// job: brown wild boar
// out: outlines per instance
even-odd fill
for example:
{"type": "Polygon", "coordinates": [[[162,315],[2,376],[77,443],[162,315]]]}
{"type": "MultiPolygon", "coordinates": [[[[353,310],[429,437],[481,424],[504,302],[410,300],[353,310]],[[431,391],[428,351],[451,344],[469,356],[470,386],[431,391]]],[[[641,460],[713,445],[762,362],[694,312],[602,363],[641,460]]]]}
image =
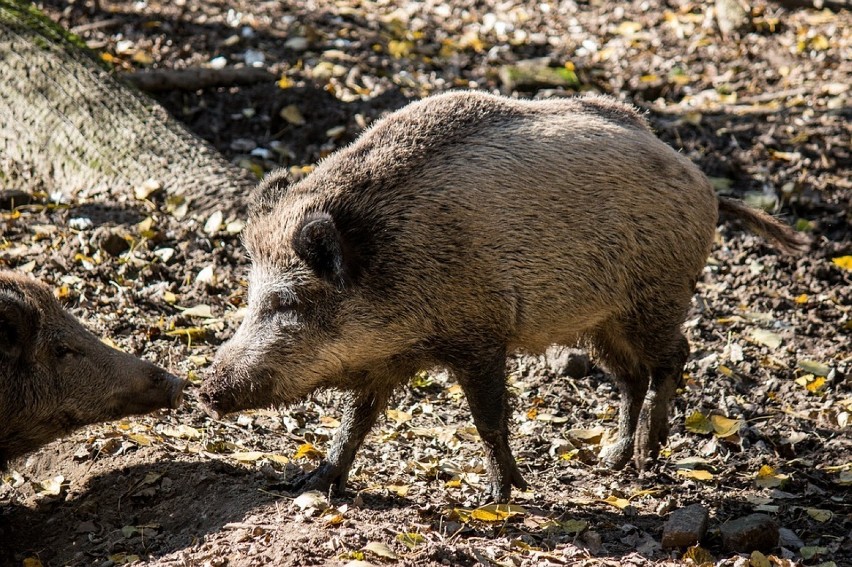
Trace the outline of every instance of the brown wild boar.
{"type": "Polygon", "coordinates": [[[551,344],[585,344],[617,382],[621,392],[618,440],[600,454],[607,465],[621,468],[633,455],[641,468],[667,438],[667,406],[679,382],[690,348],[681,330],[695,286],[710,251],[720,208],[789,250],[803,244],[793,231],[761,212],[717,196],[700,169],[654,136],[634,109],[603,97],[523,101],[474,92],[455,92],[414,103],[376,123],[353,144],[323,160],[309,176],[291,185],[282,170],[262,181],[243,239],[251,259],[247,314],[235,336],[221,347],[200,394],[210,415],[299,400],[317,389],[334,388],[347,392],[342,422],[324,464],[297,484],[305,488],[344,487],[356,451],[386,405],[393,390],[419,370],[438,366],[450,369],[464,391],[485,448],[491,499],[505,502],[513,486],[525,486],[508,444],[510,409],[505,382],[506,356],[515,351],[543,352],[551,344]]]}
{"type": "Polygon", "coordinates": [[[153,364],[107,346],[64,310],[46,286],[25,276],[0,270],[0,470],[4,469],[8,460],[32,451],[58,437],[84,425],[152,411],[164,407],[178,407],[185,382],[153,364]]]}

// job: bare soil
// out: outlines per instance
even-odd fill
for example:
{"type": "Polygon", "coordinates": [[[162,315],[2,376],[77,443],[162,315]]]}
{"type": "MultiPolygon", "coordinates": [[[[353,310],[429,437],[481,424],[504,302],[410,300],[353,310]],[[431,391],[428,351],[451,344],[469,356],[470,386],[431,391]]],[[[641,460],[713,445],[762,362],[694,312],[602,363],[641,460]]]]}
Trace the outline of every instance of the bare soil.
{"type": "Polygon", "coordinates": [[[725,522],[760,510],[782,527],[782,543],[767,553],[771,565],[852,565],[852,352],[852,271],[838,259],[852,254],[850,159],[850,85],[852,14],[754,3],[748,28],[722,35],[710,1],[422,2],[265,2],[184,0],[175,2],[44,2],[41,6],[62,25],[75,30],[121,74],[147,67],[173,69],[206,65],[221,56],[229,66],[262,59],[281,82],[156,95],[174,115],[236,162],[261,174],[277,166],[304,173],[320,158],[354,139],[371,121],[415,98],[457,87],[512,92],[500,78],[499,67],[542,56],[576,75],[576,86],[514,85],[517,96],[549,96],[588,90],[607,93],[646,108],[658,135],[696,161],[723,191],[769,208],[813,237],[811,251],[800,257],[783,256],[759,239],[723,222],[686,325],[692,349],[684,387],[672,408],[670,441],[653,470],[611,472],[596,465],[596,453],[613,433],[617,391],[594,366],[582,380],[566,377],[576,360],[559,351],[541,357],[519,356],[509,364],[515,400],[512,444],[531,489],[514,495],[518,513],[509,517],[481,510],[484,478],[480,445],[463,398],[451,378],[438,370],[413,378],[359,453],[346,494],[306,501],[276,487],[296,473],[316,465],[339,419],[334,391],[292,407],[260,410],[213,421],[200,411],[195,392],[217,346],[237,329],[247,263],[233,218],[209,225],[176,215],[161,197],[56,203],[37,192],[33,204],[0,211],[0,266],[29,272],[52,285],[71,311],[112,342],[193,380],[181,410],[87,428],[14,463],[0,482],[0,565],[327,565],[360,561],[409,565],[640,565],[714,562],[721,565],[762,565],[761,557],[724,550],[718,528],[725,522]],[[669,512],[696,502],[710,512],[710,528],[700,550],[661,549],[661,530],[669,512]],[[130,251],[106,251],[109,234],[129,242],[130,251]]]}

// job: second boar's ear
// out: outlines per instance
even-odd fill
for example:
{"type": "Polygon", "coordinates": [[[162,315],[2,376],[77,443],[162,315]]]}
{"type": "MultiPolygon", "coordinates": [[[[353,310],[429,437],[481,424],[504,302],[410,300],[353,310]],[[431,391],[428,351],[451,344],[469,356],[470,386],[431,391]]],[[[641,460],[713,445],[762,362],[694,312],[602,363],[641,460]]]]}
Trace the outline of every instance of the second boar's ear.
{"type": "Polygon", "coordinates": [[[339,288],[345,287],[349,280],[349,276],[346,272],[344,253],[345,246],[333,218],[326,212],[318,212],[306,216],[295,236],[293,245],[297,256],[305,262],[322,278],[339,288]]]}
{"type": "Polygon", "coordinates": [[[16,361],[21,355],[26,345],[31,343],[31,338],[34,328],[37,323],[34,319],[35,316],[17,294],[0,291],[0,360],[8,363],[16,361]]]}

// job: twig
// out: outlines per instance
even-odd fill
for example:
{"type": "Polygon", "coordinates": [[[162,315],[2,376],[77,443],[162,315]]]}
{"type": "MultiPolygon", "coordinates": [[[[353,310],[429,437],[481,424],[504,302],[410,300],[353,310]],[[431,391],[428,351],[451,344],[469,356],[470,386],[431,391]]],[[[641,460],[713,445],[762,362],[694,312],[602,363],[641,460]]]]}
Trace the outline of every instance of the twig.
{"type": "Polygon", "coordinates": [[[75,26],[69,29],[70,32],[77,35],[90,31],[114,27],[125,23],[125,18],[118,17],[114,18],[92,22],[75,26]]]}

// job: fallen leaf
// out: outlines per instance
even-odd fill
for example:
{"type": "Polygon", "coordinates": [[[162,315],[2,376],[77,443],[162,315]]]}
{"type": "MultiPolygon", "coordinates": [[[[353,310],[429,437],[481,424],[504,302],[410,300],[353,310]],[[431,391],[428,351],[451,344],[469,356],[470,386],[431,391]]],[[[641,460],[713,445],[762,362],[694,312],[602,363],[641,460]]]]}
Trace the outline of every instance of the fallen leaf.
{"type": "Polygon", "coordinates": [[[845,256],[833,258],[832,261],[835,265],[847,270],[852,270],[852,255],[848,256],[845,256]]]}
{"type": "Polygon", "coordinates": [[[188,317],[209,318],[213,318],[212,310],[211,306],[204,304],[200,304],[193,307],[187,308],[182,309],[182,313],[188,317]]]}
{"type": "Polygon", "coordinates": [[[201,431],[185,424],[181,424],[175,428],[166,427],[159,431],[163,435],[168,437],[186,439],[200,439],[202,435],[201,431]]]}
{"type": "Polygon", "coordinates": [[[623,509],[630,505],[629,500],[615,496],[616,495],[611,495],[604,499],[600,501],[611,505],[619,509],[623,509]]]}
{"type": "Polygon", "coordinates": [[[756,484],[761,487],[766,488],[775,488],[781,486],[788,480],[789,476],[778,473],[777,474],[775,469],[768,465],[763,465],[761,467],[756,475],[756,484]]]}
{"type": "Polygon", "coordinates": [[[62,486],[65,481],[64,475],[57,475],[48,479],[35,483],[36,491],[40,494],[55,496],[59,495],[62,490],[62,486]]]}
{"type": "Polygon", "coordinates": [[[803,370],[816,376],[827,376],[830,371],[830,367],[815,361],[809,360],[797,360],[797,366],[803,370]]]}
{"type": "Polygon", "coordinates": [[[283,108],[280,112],[280,116],[291,125],[300,126],[306,124],[306,121],[298,107],[292,104],[283,108]]]}
{"type": "Polygon", "coordinates": [[[714,559],[711,553],[707,550],[699,546],[694,546],[687,549],[687,550],[681,558],[687,560],[691,560],[694,565],[699,566],[704,566],[705,564],[714,565],[714,559]]]}
{"type": "Polygon", "coordinates": [[[477,508],[471,511],[471,517],[478,520],[489,522],[501,521],[516,515],[522,515],[527,513],[525,509],[521,506],[509,504],[492,504],[477,508]]]}
{"type": "Polygon", "coordinates": [[[299,509],[304,510],[308,508],[312,508],[322,510],[327,509],[329,505],[325,495],[319,491],[313,490],[302,493],[292,501],[299,509]]]}
{"type": "Polygon", "coordinates": [[[398,558],[397,554],[392,551],[386,544],[379,542],[373,541],[365,545],[362,549],[370,552],[381,557],[389,559],[396,559],[398,558]]]}
{"type": "Polygon", "coordinates": [[[771,349],[776,349],[782,344],[782,339],[780,335],[764,329],[755,329],[751,331],[750,336],[753,340],[771,349]]]}
{"type": "Polygon", "coordinates": [[[313,445],[309,443],[304,444],[300,445],[293,457],[294,460],[302,458],[315,460],[322,459],[324,455],[321,450],[316,449],[313,445]]]}
{"type": "Polygon", "coordinates": [[[697,410],[685,419],[685,428],[692,433],[703,434],[713,433],[714,429],[713,425],[706,415],[697,410]]]}
{"type": "Polygon", "coordinates": [[[677,474],[685,477],[703,481],[712,480],[715,476],[709,471],[697,469],[681,469],[677,470],[677,474]]]}
{"type": "Polygon", "coordinates": [[[744,425],[744,421],[737,419],[733,419],[719,415],[710,415],[710,421],[713,427],[714,433],[717,437],[724,438],[737,434],[742,426],[744,425]]]}
{"type": "Polygon", "coordinates": [[[255,451],[250,451],[248,452],[236,452],[231,454],[230,457],[238,461],[243,462],[253,462],[260,459],[265,455],[261,452],[255,451]]]}
{"type": "Polygon", "coordinates": [[[406,546],[410,550],[412,550],[418,545],[426,542],[426,538],[419,533],[411,532],[403,532],[396,535],[396,540],[406,546]]]}
{"type": "Polygon", "coordinates": [[[413,416],[409,413],[403,411],[392,409],[388,409],[386,413],[388,417],[395,421],[398,426],[406,422],[411,420],[413,416]]]}
{"type": "Polygon", "coordinates": [[[803,559],[808,560],[813,558],[818,555],[824,554],[828,552],[828,550],[826,547],[818,546],[806,546],[799,549],[799,552],[803,559]]]}
{"type": "Polygon", "coordinates": [[[771,567],[770,561],[764,554],[756,550],[752,552],[749,561],[750,567],[771,567]]]}
{"type": "Polygon", "coordinates": [[[813,508],[806,509],[806,513],[811,517],[818,522],[822,523],[826,522],[832,518],[833,514],[830,510],[821,509],[813,508]]]}
{"type": "Polygon", "coordinates": [[[22,567],[42,567],[42,563],[39,558],[35,557],[26,557],[22,563],[22,567]]]}

